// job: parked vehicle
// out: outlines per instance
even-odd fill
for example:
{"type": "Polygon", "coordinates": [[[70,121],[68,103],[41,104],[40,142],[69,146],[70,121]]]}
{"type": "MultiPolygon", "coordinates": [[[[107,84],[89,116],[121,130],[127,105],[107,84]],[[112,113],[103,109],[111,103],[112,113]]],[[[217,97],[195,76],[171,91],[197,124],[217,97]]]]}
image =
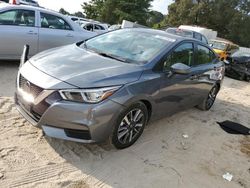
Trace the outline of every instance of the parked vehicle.
{"type": "Polygon", "coordinates": [[[219,56],[221,60],[226,60],[228,56],[235,52],[239,49],[239,46],[235,44],[230,41],[223,39],[215,39],[210,41],[210,45],[218,55],[219,56]]]}
{"type": "Polygon", "coordinates": [[[224,76],[224,63],[220,62],[210,47],[196,40],[168,34],[164,31],[148,29],[122,29],[100,35],[89,40],[43,52],[33,57],[22,66],[17,77],[17,89],[15,100],[18,109],[23,116],[33,124],[42,128],[47,136],[84,143],[101,142],[109,138],[112,144],[117,148],[126,148],[133,144],[141,135],[145,126],[149,120],[167,116],[182,110],[197,106],[202,110],[209,110],[212,106],[220,89],[222,80],[224,76]]]}
{"type": "Polygon", "coordinates": [[[86,23],[82,22],[80,23],[82,23],[81,26],[82,28],[88,31],[94,32],[94,33],[98,34],[102,34],[108,32],[108,27],[106,25],[99,23],[101,24],[97,23],[85,22],[86,23]]]}
{"type": "Polygon", "coordinates": [[[22,52],[23,46],[27,43],[30,47],[30,55],[32,56],[39,52],[43,51],[47,49],[64,45],[73,43],[84,40],[91,37],[95,36],[95,34],[84,30],[78,25],[65,16],[56,12],[41,8],[37,7],[21,5],[13,5],[2,3],[0,5],[0,59],[20,59],[22,52]]]}
{"type": "Polygon", "coordinates": [[[18,5],[23,4],[21,5],[26,5],[35,6],[39,7],[39,5],[37,1],[35,0],[3,0],[7,3],[18,5]]]}
{"type": "Polygon", "coordinates": [[[0,3],[8,3],[10,1],[8,0],[0,0],[0,3]]]}
{"type": "Polygon", "coordinates": [[[37,1],[33,0],[19,0],[19,3],[24,5],[28,5],[35,6],[39,7],[39,5],[37,1]]]}
{"type": "Polygon", "coordinates": [[[181,25],[177,28],[182,29],[192,31],[199,33],[206,37],[207,40],[209,41],[216,38],[218,33],[216,32],[218,31],[214,31],[214,30],[202,27],[189,25],[181,25]]]}
{"type": "Polygon", "coordinates": [[[95,20],[84,18],[73,16],[67,15],[71,20],[79,24],[80,26],[81,24],[81,22],[91,22],[95,20]]]}
{"type": "Polygon", "coordinates": [[[230,77],[236,78],[240,80],[243,80],[250,81],[250,53],[245,52],[241,52],[239,51],[237,52],[236,52],[227,58],[226,69],[226,75],[230,77]]]}
{"type": "Polygon", "coordinates": [[[197,32],[189,30],[182,29],[176,28],[169,28],[165,30],[167,31],[165,32],[169,33],[185,37],[192,38],[199,40],[206,44],[208,44],[208,41],[205,36],[197,32]]]}
{"type": "Polygon", "coordinates": [[[121,25],[119,24],[115,24],[117,25],[112,25],[107,29],[110,31],[121,29],[121,25]]]}

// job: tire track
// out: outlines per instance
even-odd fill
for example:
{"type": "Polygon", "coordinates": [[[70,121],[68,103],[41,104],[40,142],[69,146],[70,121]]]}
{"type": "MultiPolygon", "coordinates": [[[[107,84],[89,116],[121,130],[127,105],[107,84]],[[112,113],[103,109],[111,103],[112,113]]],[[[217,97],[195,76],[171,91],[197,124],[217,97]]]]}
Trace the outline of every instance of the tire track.
{"type": "Polygon", "coordinates": [[[18,175],[15,176],[19,178],[13,181],[9,184],[9,187],[17,187],[24,186],[24,185],[36,183],[41,181],[50,179],[65,173],[70,173],[78,171],[78,169],[71,165],[67,163],[64,163],[60,164],[56,164],[40,168],[36,168],[32,170],[28,171],[20,171],[19,170],[18,175]]]}
{"type": "Polygon", "coordinates": [[[6,99],[0,99],[1,100],[0,105],[0,114],[2,114],[6,115],[6,113],[10,113],[15,107],[14,101],[12,99],[8,99],[8,98],[6,99]]]}

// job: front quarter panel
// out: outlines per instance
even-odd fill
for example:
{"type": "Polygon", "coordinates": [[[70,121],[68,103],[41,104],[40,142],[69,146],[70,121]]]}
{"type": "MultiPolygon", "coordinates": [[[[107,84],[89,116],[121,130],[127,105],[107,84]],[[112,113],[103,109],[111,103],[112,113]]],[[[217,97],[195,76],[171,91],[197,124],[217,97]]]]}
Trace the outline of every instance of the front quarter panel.
{"type": "Polygon", "coordinates": [[[128,107],[135,103],[139,101],[147,101],[151,104],[152,110],[152,115],[155,114],[156,105],[155,101],[158,95],[161,83],[161,78],[160,74],[152,72],[151,70],[147,71],[144,71],[141,77],[138,81],[128,84],[124,86],[110,98],[112,100],[126,107],[128,107]]]}

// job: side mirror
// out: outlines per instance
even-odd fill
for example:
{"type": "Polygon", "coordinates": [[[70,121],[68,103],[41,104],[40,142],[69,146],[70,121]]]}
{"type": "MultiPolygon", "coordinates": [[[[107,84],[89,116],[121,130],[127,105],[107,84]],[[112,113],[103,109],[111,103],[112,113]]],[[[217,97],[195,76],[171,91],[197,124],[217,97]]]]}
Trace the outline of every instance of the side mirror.
{"type": "Polygon", "coordinates": [[[213,47],[213,44],[209,44],[210,47],[213,47]]]}
{"type": "Polygon", "coordinates": [[[171,67],[171,71],[176,74],[184,74],[182,75],[186,74],[189,74],[190,72],[190,67],[182,63],[175,63],[177,64],[173,64],[171,67]]]}
{"type": "Polygon", "coordinates": [[[25,65],[25,63],[28,59],[29,51],[29,47],[30,49],[29,45],[24,45],[23,52],[20,60],[20,64],[19,68],[21,68],[24,63],[25,65]]]}

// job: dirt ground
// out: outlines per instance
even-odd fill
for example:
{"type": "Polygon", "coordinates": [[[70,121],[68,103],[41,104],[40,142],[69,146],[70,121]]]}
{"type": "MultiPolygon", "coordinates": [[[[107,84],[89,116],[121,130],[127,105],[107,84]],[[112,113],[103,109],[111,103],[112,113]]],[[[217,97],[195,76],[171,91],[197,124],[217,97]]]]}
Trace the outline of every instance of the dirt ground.
{"type": "Polygon", "coordinates": [[[115,187],[128,188],[139,187],[202,188],[221,187],[244,188],[250,188],[250,137],[238,135],[231,135],[225,132],[217,125],[218,121],[230,120],[250,127],[250,83],[237,81],[226,78],[222,89],[214,106],[209,112],[203,112],[194,108],[164,119],[150,123],[146,128],[141,138],[130,148],[123,150],[115,150],[105,144],[97,145],[86,145],[44,137],[41,130],[32,126],[18,114],[13,103],[12,92],[14,88],[14,82],[17,65],[10,65],[6,70],[0,65],[0,151],[0,187],[37,187],[41,188],[48,187],[54,188],[59,187],[79,188],[98,187],[115,187]],[[234,176],[231,182],[224,180],[221,176],[227,172],[234,176]],[[184,134],[188,134],[188,138],[183,138],[184,134]]]}

